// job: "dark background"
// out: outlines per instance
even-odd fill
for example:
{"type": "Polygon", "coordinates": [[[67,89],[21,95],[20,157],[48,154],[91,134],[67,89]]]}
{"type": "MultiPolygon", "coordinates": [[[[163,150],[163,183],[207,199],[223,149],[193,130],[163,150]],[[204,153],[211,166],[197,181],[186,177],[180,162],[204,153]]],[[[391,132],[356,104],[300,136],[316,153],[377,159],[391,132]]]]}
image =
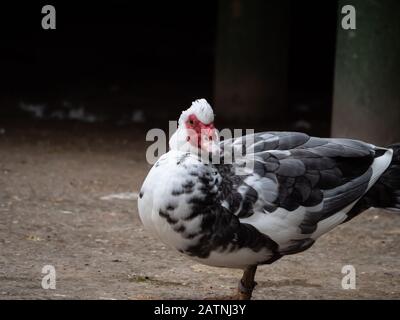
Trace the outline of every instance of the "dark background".
{"type": "MultiPolygon", "coordinates": [[[[172,120],[195,99],[204,97],[213,105],[215,94],[215,71],[217,31],[219,8],[218,1],[152,1],[140,2],[118,1],[88,4],[66,2],[51,2],[56,8],[56,30],[42,30],[41,25],[41,8],[45,3],[22,3],[1,5],[0,98],[0,116],[3,120],[29,118],[34,117],[34,111],[25,110],[27,105],[42,105],[45,109],[39,118],[57,121],[69,118],[69,109],[77,109],[83,121],[104,121],[121,125],[145,121],[150,127],[168,119],[172,120]]],[[[289,16],[288,95],[288,111],[279,126],[270,117],[261,114],[258,123],[252,120],[236,121],[245,126],[256,126],[266,129],[274,129],[280,126],[287,129],[296,129],[296,121],[301,120],[307,123],[299,128],[315,134],[329,135],[332,99],[337,10],[337,1],[307,1],[290,1],[289,16]]],[[[224,122],[224,114],[229,113],[229,108],[219,109],[215,106],[219,121],[224,122]]]]}
{"type": "MultiPolygon", "coordinates": [[[[218,270],[202,268],[197,263],[176,254],[144,230],[138,214],[136,199],[152,164],[147,156],[152,150],[145,138],[149,128],[168,128],[168,120],[173,120],[197,98],[203,97],[211,102],[217,115],[215,123],[217,128],[252,128],[256,130],[297,130],[319,136],[346,137],[385,146],[400,140],[400,0],[342,0],[334,1],[280,0],[251,0],[106,2],[48,1],[1,2],[0,10],[0,299],[218,299],[232,295],[237,286],[239,275],[225,268],[218,270]],[[341,7],[352,4],[357,12],[357,29],[352,31],[341,27],[341,7]],[[41,287],[42,267],[49,264],[57,269],[57,290],[45,290],[41,287]],[[56,7],[56,30],[43,30],[41,9],[47,3],[56,7]]],[[[254,299],[398,299],[400,295],[400,222],[398,214],[372,209],[322,237],[312,249],[299,255],[289,256],[275,264],[258,270],[254,299]],[[343,290],[340,284],[342,277],[341,268],[345,263],[357,267],[357,290],[343,290]]],[[[166,147],[160,135],[156,140],[166,147]]]]}

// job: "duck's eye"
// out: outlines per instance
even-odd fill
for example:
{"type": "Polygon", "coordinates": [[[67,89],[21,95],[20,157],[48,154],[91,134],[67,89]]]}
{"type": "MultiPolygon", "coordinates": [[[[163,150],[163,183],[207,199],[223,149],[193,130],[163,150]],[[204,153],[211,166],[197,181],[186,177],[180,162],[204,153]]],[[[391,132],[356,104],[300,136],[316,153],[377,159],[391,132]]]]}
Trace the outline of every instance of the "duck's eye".
{"type": "Polygon", "coordinates": [[[190,118],[189,123],[190,125],[194,125],[194,121],[191,119],[190,118]]]}

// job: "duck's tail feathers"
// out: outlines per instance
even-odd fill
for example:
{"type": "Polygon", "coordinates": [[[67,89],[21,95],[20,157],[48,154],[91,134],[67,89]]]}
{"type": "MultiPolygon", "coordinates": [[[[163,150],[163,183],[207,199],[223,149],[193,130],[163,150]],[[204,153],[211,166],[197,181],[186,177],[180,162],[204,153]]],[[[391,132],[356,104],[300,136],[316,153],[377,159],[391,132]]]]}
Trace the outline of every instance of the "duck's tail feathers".
{"type": "Polygon", "coordinates": [[[393,154],[391,162],[389,166],[369,191],[365,195],[362,199],[366,206],[369,207],[381,208],[400,212],[400,143],[396,143],[386,147],[393,150],[393,154]]]}
{"type": "Polygon", "coordinates": [[[347,222],[362,212],[372,207],[384,209],[400,213],[400,143],[396,143],[386,147],[393,150],[392,160],[389,166],[379,178],[375,184],[371,188],[355,205],[347,215],[347,219],[343,222],[347,222]]]}

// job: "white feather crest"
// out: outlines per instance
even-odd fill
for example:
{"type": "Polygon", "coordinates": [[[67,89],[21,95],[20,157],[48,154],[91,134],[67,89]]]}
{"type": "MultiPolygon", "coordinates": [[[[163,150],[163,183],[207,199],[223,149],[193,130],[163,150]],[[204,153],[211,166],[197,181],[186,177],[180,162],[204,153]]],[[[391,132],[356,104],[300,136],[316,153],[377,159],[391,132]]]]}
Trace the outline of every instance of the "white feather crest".
{"type": "Polygon", "coordinates": [[[184,111],[182,113],[179,119],[179,125],[185,122],[189,116],[189,115],[194,114],[201,122],[205,124],[209,124],[213,122],[214,120],[214,113],[212,108],[208,102],[204,99],[200,99],[193,101],[191,107],[184,111]]]}

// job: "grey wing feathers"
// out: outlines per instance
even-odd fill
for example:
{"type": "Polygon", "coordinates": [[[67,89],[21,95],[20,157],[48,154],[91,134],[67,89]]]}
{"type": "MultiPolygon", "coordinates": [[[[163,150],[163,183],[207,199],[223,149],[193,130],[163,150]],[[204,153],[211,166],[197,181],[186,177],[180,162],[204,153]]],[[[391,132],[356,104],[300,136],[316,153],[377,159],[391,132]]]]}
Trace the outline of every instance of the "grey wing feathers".
{"type": "Polygon", "coordinates": [[[227,153],[231,147],[245,151],[244,158],[253,163],[252,170],[240,172],[241,160],[235,161],[225,173],[225,178],[229,180],[231,184],[230,190],[226,195],[226,201],[229,205],[232,212],[240,217],[248,217],[256,211],[272,212],[278,208],[283,208],[289,211],[293,211],[300,207],[319,207],[308,214],[300,227],[304,233],[311,233],[316,227],[317,223],[344,208],[359,198],[366,192],[372,173],[371,165],[374,160],[375,154],[374,146],[356,140],[342,139],[326,139],[311,137],[303,133],[291,132],[264,132],[222,142],[221,145],[227,153]]]}

